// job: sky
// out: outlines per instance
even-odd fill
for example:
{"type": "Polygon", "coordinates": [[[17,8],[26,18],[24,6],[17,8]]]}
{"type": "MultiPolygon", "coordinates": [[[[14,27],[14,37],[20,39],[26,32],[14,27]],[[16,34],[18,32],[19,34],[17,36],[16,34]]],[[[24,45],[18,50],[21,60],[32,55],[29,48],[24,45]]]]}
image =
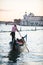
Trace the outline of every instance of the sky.
{"type": "Polygon", "coordinates": [[[13,21],[15,19],[20,19],[18,18],[22,19],[24,14],[25,14],[26,11],[28,15],[30,12],[34,13],[35,16],[43,16],[43,0],[0,0],[0,21],[13,21]]]}

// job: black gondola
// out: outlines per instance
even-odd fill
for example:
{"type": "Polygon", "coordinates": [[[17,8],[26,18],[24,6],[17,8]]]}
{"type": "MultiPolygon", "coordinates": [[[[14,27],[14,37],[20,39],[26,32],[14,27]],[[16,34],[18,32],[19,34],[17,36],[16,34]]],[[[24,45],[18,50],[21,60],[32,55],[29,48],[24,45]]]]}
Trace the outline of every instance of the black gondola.
{"type": "Polygon", "coordinates": [[[22,46],[23,46],[25,42],[24,37],[20,38],[22,39],[12,40],[14,41],[10,42],[10,45],[11,49],[15,51],[16,52],[17,51],[18,52],[19,51],[20,53],[21,47],[22,46]]]}
{"type": "Polygon", "coordinates": [[[10,61],[16,62],[18,57],[19,57],[19,56],[21,52],[21,48],[24,44],[25,42],[23,36],[22,39],[19,39],[11,41],[10,44],[11,49],[8,56],[10,61]]]}

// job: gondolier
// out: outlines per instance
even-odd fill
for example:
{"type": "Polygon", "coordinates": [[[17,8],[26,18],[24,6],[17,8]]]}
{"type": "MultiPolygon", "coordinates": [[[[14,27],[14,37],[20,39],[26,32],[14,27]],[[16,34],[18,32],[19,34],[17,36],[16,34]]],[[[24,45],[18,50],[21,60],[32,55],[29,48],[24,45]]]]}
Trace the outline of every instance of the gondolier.
{"type": "Polygon", "coordinates": [[[13,40],[14,38],[15,40],[15,32],[18,31],[19,32],[15,23],[14,26],[13,26],[10,34],[12,37],[12,42],[13,40]]]}

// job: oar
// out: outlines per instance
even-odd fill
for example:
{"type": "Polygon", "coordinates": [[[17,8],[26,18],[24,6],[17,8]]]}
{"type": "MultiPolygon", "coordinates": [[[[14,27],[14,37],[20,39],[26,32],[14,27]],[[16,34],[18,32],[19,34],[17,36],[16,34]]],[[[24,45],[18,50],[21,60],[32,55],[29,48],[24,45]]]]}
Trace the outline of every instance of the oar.
{"type": "MultiPolygon", "coordinates": [[[[29,50],[26,45],[26,41],[25,44],[25,46],[29,53],[29,50]]],[[[18,31],[20,35],[21,39],[22,37],[19,31],[18,31]]]]}
{"type": "Polygon", "coordinates": [[[18,31],[21,38],[22,38],[22,37],[19,31],[18,31]]]}
{"type": "Polygon", "coordinates": [[[29,53],[29,50],[26,45],[26,43],[25,41],[25,46],[29,53]]]}

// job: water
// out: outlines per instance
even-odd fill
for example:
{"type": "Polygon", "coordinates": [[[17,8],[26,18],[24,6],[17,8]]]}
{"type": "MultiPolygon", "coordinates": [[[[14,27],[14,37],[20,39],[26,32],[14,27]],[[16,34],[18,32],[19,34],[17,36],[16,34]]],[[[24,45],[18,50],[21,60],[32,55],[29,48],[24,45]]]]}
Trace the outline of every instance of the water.
{"type": "MultiPolygon", "coordinates": [[[[8,32],[10,30],[11,31],[11,28],[12,26],[9,26],[9,25],[2,25],[0,26],[0,30],[1,32],[0,32],[0,65],[43,65],[43,30],[41,30],[41,29],[43,29],[43,27],[42,28],[41,27],[37,27],[38,30],[35,31],[35,27],[29,27],[30,30],[32,30],[32,31],[21,31],[20,33],[21,33],[22,36],[25,36],[27,34],[27,41],[26,41],[27,46],[29,50],[29,52],[28,51],[27,52],[23,52],[19,54],[19,56],[18,55],[15,56],[14,54],[14,52],[11,51],[9,43],[11,40],[10,32],[8,32]],[[3,31],[7,31],[7,32],[3,32],[3,31]],[[40,30],[39,30],[40,29],[40,30]],[[15,61],[15,62],[14,61],[15,61]]],[[[19,33],[16,32],[16,39],[18,37],[20,38],[20,36],[19,33]]],[[[26,30],[26,28],[25,29],[26,30]]],[[[23,27],[24,28],[24,27],[23,27]]]]}

